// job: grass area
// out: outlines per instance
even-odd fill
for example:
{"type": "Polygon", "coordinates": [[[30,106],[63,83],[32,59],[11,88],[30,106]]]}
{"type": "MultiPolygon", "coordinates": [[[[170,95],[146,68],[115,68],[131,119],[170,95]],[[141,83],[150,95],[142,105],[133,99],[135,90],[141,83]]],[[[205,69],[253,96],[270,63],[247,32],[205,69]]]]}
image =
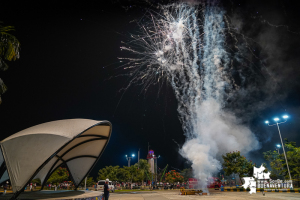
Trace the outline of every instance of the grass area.
{"type": "MultiPolygon", "coordinates": [[[[35,190],[33,187],[33,191],[37,191],[41,190],[41,186],[36,186],[35,190]]],[[[24,192],[30,192],[30,188],[28,187],[27,186],[25,191],[24,189],[24,192]]],[[[49,187],[46,187],[46,186],[42,189],[44,190],[48,190],[50,191],[49,187]]],[[[12,189],[8,189],[7,192],[8,193],[13,193],[12,189]]],[[[0,193],[3,193],[4,192],[3,188],[4,187],[0,188],[0,193]]],[[[55,190],[53,186],[51,189],[53,191],[55,190]]],[[[73,190],[73,188],[69,188],[68,190],[73,190]]],[[[67,190],[65,189],[58,189],[61,190],[67,190]]],[[[80,190],[80,188],[77,189],[80,190]]]]}

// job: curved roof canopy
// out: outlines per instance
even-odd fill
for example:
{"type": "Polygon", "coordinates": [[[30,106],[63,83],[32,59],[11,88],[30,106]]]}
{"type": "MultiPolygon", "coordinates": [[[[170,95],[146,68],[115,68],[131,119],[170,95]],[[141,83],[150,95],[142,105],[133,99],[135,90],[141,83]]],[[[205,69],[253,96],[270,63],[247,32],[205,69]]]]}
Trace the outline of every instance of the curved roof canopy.
{"type": "Polygon", "coordinates": [[[76,188],[80,183],[88,174],[102,154],[110,138],[112,127],[110,122],[106,121],[99,121],[84,119],[68,119],[49,122],[34,126],[12,135],[0,142],[2,153],[0,156],[0,182],[7,180],[9,175],[12,186],[13,192],[18,193],[34,178],[40,178],[43,184],[56,169],[62,165],[66,165],[69,170],[76,188]]]}

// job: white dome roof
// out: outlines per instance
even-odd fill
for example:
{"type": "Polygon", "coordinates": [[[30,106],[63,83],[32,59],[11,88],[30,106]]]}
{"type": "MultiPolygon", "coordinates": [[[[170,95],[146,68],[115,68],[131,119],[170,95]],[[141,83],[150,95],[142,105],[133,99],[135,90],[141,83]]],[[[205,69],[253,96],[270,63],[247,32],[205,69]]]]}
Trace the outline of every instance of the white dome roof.
{"type": "Polygon", "coordinates": [[[41,179],[42,183],[46,181],[54,170],[64,164],[70,172],[70,176],[77,188],[80,183],[90,171],[102,154],[109,140],[111,133],[111,123],[107,121],[98,121],[86,119],[67,119],[44,123],[28,128],[8,137],[0,142],[3,157],[0,155],[0,166],[5,161],[7,171],[0,175],[0,182],[9,174],[14,193],[20,192],[27,184],[32,179],[36,177],[41,179]]]}

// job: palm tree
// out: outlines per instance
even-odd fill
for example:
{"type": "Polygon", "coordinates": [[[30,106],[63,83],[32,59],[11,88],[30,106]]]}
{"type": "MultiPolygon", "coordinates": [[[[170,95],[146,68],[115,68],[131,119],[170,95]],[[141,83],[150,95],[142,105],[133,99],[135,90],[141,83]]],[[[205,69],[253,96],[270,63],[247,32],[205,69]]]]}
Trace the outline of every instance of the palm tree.
{"type": "MultiPolygon", "coordinates": [[[[12,26],[3,26],[1,21],[0,24],[0,70],[5,71],[8,69],[8,64],[7,66],[6,61],[14,61],[20,57],[19,52],[20,54],[20,44],[17,38],[13,35],[8,32],[13,31],[14,31],[14,27],[12,26]]],[[[1,95],[7,90],[7,88],[1,78],[0,79],[0,105],[2,101],[1,99],[1,95]]]]}
{"type": "MultiPolygon", "coordinates": [[[[146,173],[150,174],[149,173],[150,169],[150,165],[149,165],[147,160],[143,159],[140,159],[139,162],[139,169],[142,176],[142,185],[144,185],[144,181],[146,177],[146,173]]],[[[138,165],[138,163],[135,164],[138,165]]]]}

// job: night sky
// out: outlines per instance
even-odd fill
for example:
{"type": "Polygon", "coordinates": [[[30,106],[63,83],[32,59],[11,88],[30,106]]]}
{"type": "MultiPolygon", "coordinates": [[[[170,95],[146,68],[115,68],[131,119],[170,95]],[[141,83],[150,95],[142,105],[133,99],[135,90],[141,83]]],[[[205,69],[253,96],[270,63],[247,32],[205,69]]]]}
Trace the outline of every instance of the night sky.
{"type": "MultiPolygon", "coordinates": [[[[13,34],[18,38],[21,44],[21,53],[18,61],[8,63],[10,67],[7,72],[1,72],[0,76],[8,87],[8,91],[2,96],[3,102],[0,106],[0,126],[1,140],[23,129],[45,122],[63,119],[80,118],[111,121],[113,128],[112,136],[104,153],[91,174],[95,176],[99,169],[107,165],[127,165],[125,154],[137,153],[140,147],[142,158],[146,158],[148,142],[157,155],[161,155],[157,165],[162,168],[169,164],[170,169],[182,169],[189,166],[188,162],[177,152],[185,140],[177,112],[177,102],[170,85],[163,85],[161,92],[155,84],[145,93],[140,85],[133,85],[124,94],[122,89],[128,85],[130,77],[122,76],[128,72],[120,70],[118,57],[123,57],[124,53],[120,51],[121,41],[128,39],[131,33],[135,33],[138,27],[133,21],[141,18],[146,9],[154,9],[151,5],[158,3],[167,3],[160,1],[109,1],[85,1],[69,3],[58,1],[49,1],[38,4],[21,1],[0,1],[0,20],[6,25],[15,26],[16,30],[13,34]]],[[[244,123],[251,128],[261,143],[260,150],[250,153],[247,157],[260,165],[263,160],[262,152],[275,149],[280,140],[276,127],[268,127],[263,123],[267,119],[272,120],[273,116],[290,115],[290,120],[281,126],[282,136],[300,145],[299,131],[300,109],[299,92],[300,86],[299,71],[300,57],[300,16],[296,1],[276,0],[261,1],[255,0],[233,1],[220,1],[232,21],[232,25],[239,29],[243,34],[258,43],[253,48],[265,67],[258,70],[258,74],[263,74],[265,86],[252,84],[244,92],[250,91],[250,95],[238,98],[236,102],[229,102],[227,109],[235,107],[233,112],[240,116],[244,123]]],[[[133,158],[134,164],[138,158],[133,158]]]]}

